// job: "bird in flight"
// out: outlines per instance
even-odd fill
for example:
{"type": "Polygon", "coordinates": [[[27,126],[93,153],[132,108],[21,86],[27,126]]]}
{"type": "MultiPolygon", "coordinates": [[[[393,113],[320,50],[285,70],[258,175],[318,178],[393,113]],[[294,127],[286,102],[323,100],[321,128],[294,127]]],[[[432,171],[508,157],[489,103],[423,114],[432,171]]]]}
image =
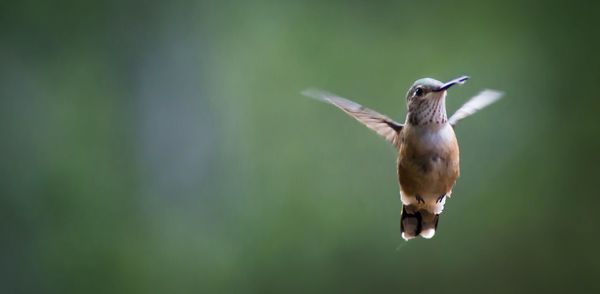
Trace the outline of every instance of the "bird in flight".
{"type": "Polygon", "coordinates": [[[340,109],[374,131],[396,147],[398,153],[397,162],[397,172],[400,189],[400,198],[403,206],[401,214],[400,229],[402,238],[408,240],[420,236],[428,239],[434,236],[438,225],[439,217],[443,210],[446,199],[450,197],[454,185],[459,174],[459,148],[454,128],[458,122],[501,98],[504,93],[494,90],[483,90],[463,105],[449,118],[447,116],[445,102],[447,91],[452,86],[466,82],[470,77],[463,76],[444,83],[431,78],[423,78],[415,81],[406,94],[408,112],[404,123],[399,123],[388,117],[354,102],[331,93],[317,89],[306,89],[302,94],[333,105],[340,109]]]}

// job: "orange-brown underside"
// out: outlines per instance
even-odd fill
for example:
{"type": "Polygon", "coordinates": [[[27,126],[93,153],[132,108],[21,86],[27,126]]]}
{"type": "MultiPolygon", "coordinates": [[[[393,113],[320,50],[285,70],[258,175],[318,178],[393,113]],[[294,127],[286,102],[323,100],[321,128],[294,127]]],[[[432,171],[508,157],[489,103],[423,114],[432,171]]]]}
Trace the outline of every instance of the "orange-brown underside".
{"type": "Polygon", "coordinates": [[[405,195],[410,197],[430,195],[444,195],[451,191],[454,184],[459,174],[459,149],[455,136],[447,144],[439,144],[436,146],[426,146],[411,132],[410,128],[405,128],[401,134],[402,138],[399,148],[398,163],[398,175],[401,188],[405,195]]]}

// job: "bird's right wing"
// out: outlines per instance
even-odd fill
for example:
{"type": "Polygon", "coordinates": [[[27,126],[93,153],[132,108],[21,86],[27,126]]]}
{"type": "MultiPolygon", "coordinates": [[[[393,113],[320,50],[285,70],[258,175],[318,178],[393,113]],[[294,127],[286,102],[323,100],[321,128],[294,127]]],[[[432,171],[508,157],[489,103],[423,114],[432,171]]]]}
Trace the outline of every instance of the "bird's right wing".
{"type": "Polygon", "coordinates": [[[309,89],[302,92],[303,95],[316,99],[320,101],[329,103],[339,108],[357,120],[383,137],[389,142],[397,146],[399,134],[403,127],[403,125],[394,121],[388,117],[354,102],[331,93],[316,89],[309,89]]]}
{"type": "Polygon", "coordinates": [[[456,126],[457,122],[469,116],[493,103],[500,99],[504,93],[499,91],[487,89],[482,91],[477,95],[473,97],[456,111],[449,119],[448,121],[452,126],[456,126]]]}

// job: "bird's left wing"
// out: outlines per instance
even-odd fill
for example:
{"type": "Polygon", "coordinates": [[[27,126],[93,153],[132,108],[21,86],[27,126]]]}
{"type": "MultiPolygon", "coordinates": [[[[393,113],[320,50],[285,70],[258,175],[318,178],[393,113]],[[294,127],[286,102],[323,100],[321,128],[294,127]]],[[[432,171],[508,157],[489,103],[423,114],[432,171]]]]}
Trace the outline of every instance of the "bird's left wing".
{"type": "Polygon", "coordinates": [[[480,92],[480,93],[473,97],[456,111],[449,119],[448,122],[453,126],[457,124],[457,122],[469,116],[493,103],[500,99],[504,93],[499,91],[487,89],[480,92]]]}
{"type": "Polygon", "coordinates": [[[324,91],[316,89],[309,89],[302,92],[303,95],[325,102],[329,103],[339,108],[366,126],[385,138],[389,142],[397,146],[399,134],[403,127],[403,125],[394,121],[386,116],[352,101],[324,91]]]}

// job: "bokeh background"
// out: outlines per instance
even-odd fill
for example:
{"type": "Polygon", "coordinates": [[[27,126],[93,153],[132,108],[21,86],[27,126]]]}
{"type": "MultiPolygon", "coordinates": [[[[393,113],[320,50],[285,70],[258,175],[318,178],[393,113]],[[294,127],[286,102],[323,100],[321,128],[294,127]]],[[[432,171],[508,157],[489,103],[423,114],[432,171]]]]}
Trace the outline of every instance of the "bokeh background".
{"type": "Polygon", "coordinates": [[[0,293],[538,293],[598,293],[600,289],[599,171],[600,22],[598,1],[273,1],[22,1],[0,2],[0,272],[0,293]],[[456,130],[461,144],[461,175],[440,222],[438,234],[431,240],[403,241],[399,235],[400,206],[393,147],[336,109],[299,95],[306,87],[320,87],[350,98],[402,121],[405,114],[405,92],[415,79],[426,76],[445,80],[466,74],[473,77],[465,86],[452,88],[447,102],[450,113],[484,87],[506,91],[505,99],[461,123],[456,130]]]}

